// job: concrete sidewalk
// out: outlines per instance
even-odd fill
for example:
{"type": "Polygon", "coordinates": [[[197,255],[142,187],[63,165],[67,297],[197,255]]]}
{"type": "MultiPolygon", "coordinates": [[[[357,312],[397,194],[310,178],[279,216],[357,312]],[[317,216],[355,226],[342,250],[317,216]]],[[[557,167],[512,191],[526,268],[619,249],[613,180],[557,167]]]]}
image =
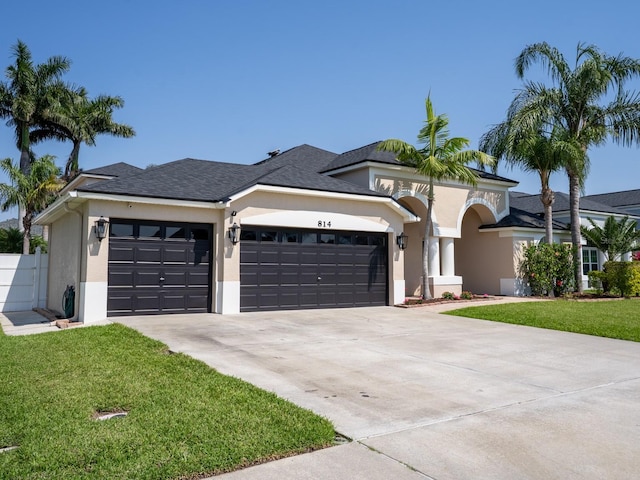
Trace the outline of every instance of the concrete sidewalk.
{"type": "Polygon", "coordinates": [[[640,469],[640,344],[631,342],[441,315],[427,307],[408,309],[381,307],[369,308],[225,315],[202,315],[122,318],[121,322],[168,344],[172,350],[183,352],[201,360],[225,374],[237,376],[329,418],[340,433],[354,439],[353,443],[274,462],[216,477],[234,479],[468,479],[626,479],[635,477],[640,469]]]}

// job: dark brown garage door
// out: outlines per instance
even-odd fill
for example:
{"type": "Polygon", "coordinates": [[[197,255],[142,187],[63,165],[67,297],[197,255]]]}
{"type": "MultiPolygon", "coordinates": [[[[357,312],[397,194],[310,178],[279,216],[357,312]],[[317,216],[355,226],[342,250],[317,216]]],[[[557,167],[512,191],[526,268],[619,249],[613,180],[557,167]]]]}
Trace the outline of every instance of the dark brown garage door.
{"type": "Polygon", "coordinates": [[[108,316],[209,312],[211,303],[210,272],[212,234],[211,225],[198,224],[119,220],[112,219],[109,228],[108,294],[107,307],[108,316]]]}
{"type": "Polygon", "coordinates": [[[385,233],[319,231],[243,226],[240,237],[240,305],[241,311],[327,308],[386,305],[388,288],[387,275],[387,242],[385,233]]]}

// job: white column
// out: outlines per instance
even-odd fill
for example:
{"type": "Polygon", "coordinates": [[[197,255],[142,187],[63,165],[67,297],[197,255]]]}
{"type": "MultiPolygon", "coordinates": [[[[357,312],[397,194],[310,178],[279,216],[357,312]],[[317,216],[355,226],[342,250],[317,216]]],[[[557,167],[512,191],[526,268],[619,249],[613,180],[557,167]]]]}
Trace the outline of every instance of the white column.
{"type": "Polygon", "coordinates": [[[429,268],[429,276],[432,277],[440,276],[440,256],[439,241],[438,237],[430,237],[428,258],[429,268]]]}
{"type": "Polygon", "coordinates": [[[441,237],[440,240],[441,260],[442,265],[441,275],[448,277],[454,276],[455,269],[454,250],[454,239],[450,237],[441,237]]]}

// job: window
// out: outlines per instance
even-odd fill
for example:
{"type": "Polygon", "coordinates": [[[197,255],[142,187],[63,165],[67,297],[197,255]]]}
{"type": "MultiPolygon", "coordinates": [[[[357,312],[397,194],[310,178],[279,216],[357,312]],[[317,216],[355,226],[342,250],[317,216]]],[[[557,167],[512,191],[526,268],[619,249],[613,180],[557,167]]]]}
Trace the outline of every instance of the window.
{"type": "Polygon", "coordinates": [[[111,223],[109,230],[110,237],[134,237],[134,224],[111,223]]]}
{"type": "Polygon", "coordinates": [[[260,238],[261,242],[277,242],[277,232],[273,231],[262,231],[260,234],[260,238]]]}
{"type": "Polygon", "coordinates": [[[583,245],[582,252],[583,275],[587,275],[589,271],[595,270],[599,270],[598,257],[598,252],[597,248],[584,246],[583,245]]]}
{"type": "Polygon", "coordinates": [[[169,239],[173,239],[184,240],[185,238],[185,230],[183,227],[173,226],[167,226],[166,229],[165,238],[169,239]]]}
{"type": "Polygon", "coordinates": [[[256,241],[257,239],[257,232],[254,230],[249,230],[241,229],[240,236],[240,240],[243,241],[256,241]]]}
{"type": "Polygon", "coordinates": [[[295,232],[283,232],[282,235],[282,240],[280,240],[284,243],[297,243],[298,241],[298,234],[295,232]]]}
{"type": "Polygon", "coordinates": [[[158,225],[139,225],[139,237],[150,238],[161,238],[161,227],[158,225]]]}

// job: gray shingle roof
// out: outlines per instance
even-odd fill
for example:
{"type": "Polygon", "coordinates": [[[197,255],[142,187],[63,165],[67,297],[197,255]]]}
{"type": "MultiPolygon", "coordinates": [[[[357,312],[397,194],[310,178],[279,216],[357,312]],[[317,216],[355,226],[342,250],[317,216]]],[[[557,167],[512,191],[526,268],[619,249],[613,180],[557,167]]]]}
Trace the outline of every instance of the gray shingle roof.
{"type": "MultiPolygon", "coordinates": [[[[403,165],[396,158],[395,154],[391,152],[378,150],[378,145],[382,142],[378,141],[371,144],[344,153],[336,156],[335,159],[322,171],[325,173],[342,168],[355,165],[359,163],[372,162],[395,165],[403,165]]],[[[475,171],[480,178],[513,183],[519,183],[512,180],[487,172],[473,168],[470,168],[475,171]]]]}
{"type": "MultiPolygon", "coordinates": [[[[523,195],[520,193],[510,193],[510,206],[535,214],[542,214],[544,210],[539,195],[523,195]]],[[[619,214],[624,215],[628,213],[624,210],[595,201],[587,197],[580,198],[580,210],[605,213],[610,214],[619,214]]],[[[555,201],[553,205],[553,212],[565,212],[570,210],[569,195],[561,192],[554,192],[555,197],[555,201]]]]}
{"type": "Polygon", "coordinates": [[[321,172],[338,154],[314,147],[307,144],[304,144],[285,151],[273,157],[260,161],[254,165],[273,169],[279,167],[287,165],[296,165],[315,172],[321,172]]]}
{"type": "Polygon", "coordinates": [[[303,145],[253,165],[244,165],[193,159],[188,158],[149,168],[134,176],[118,178],[108,181],[81,187],[78,191],[83,191],[148,197],[210,202],[226,201],[232,196],[254,185],[266,185],[299,188],[311,190],[374,196],[387,196],[363,187],[316,172],[332,160],[336,154],[307,145],[303,145]]]}
{"type": "MultiPolygon", "coordinates": [[[[495,224],[481,226],[480,229],[487,229],[511,227],[526,228],[535,228],[544,229],[545,227],[543,214],[536,214],[523,210],[514,207],[510,207],[510,213],[495,224]]],[[[552,219],[553,230],[568,230],[568,225],[552,219]]]]}
{"type": "Polygon", "coordinates": [[[119,162],[113,164],[88,170],[82,170],[81,173],[87,174],[120,177],[135,175],[145,170],[138,167],[128,164],[124,162],[119,162]]]}
{"type": "Polygon", "coordinates": [[[590,195],[583,197],[583,198],[614,207],[623,207],[640,205],[640,189],[634,189],[636,190],[631,190],[616,192],[602,194],[590,195]]]}
{"type": "Polygon", "coordinates": [[[232,193],[241,187],[250,183],[251,179],[259,177],[261,172],[256,171],[250,166],[186,158],[147,169],[138,175],[130,177],[124,177],[79,188],[78,190],[83,191],[149,197],[212,202],[224,200],[232,193]]]}

